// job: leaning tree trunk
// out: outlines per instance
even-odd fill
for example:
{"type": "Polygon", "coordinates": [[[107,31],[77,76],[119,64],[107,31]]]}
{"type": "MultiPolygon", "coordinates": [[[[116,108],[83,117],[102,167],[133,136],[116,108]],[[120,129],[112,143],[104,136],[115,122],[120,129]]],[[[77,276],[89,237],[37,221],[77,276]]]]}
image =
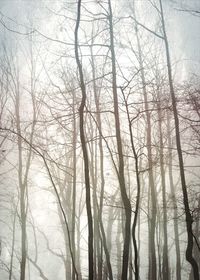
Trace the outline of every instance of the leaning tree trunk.
{"type": "Polygon", "coordinates": [[[180,171],[181,182],[182,188],[183,198],[185,213],[186,221],[187,237],[186,260],[191,264],[193,271],[194,278],[195,280],[199,280],[199,272],[198,265],[196,261],[193,256],[193,228],[192,230],[193,219],[190,210],[188,196],[187,187],[185,177],[184,165],[181,145],[179,125],[179,121],[178,114],[176,98],[173,83],[171,65],[170,53],[169,49],[168,38],[166,33],[165,22],[162,4],[162,0],[159,0],[160,4],[161,19],[162,23],[163,35],[165,45],[168,75],[170,92],[174,117],[175,128],[176,138],[176,144],[178,156],[180,171]]]}

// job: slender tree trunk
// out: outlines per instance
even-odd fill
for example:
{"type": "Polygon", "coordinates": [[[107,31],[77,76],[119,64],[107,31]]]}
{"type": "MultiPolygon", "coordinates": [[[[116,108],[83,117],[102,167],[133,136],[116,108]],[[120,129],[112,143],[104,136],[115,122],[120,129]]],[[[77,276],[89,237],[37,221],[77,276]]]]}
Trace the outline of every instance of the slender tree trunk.
{"type": "MultiPolygon", "coordinates": [[[[99,96],[97,89],[96,82],[96,77],[95,64],[92,46],[91,48],[91,58],[92,74],[93,82],[94,96],[97,114],[96,115],[96,119],[98,127],[99,132],[99,144],[98,142],[100,157],[100,170],[101,182],[100,197],[99,210],[98,214],[99,216],[99,220],[102,220],[103,206],[104,189],[105,185],[104,172],[104,156],[103,152],[102,133],[102,128],[100,111],[99,96]]],[[[100,248],[102,248],[102,239],[97,234],[98,245],[97,243],[98,258],[97,256],[98,266],[98,280],[102,280],[102,274],[103,264],[101,252],[100,248]]],[[[93,45],[93,40],[92,43],[93,45]]],[[[98,233],[99,235],[99,230],[98,233]]]]}
{"type": "Polygon", "coordinates": [[[32,45],[32,36],[31,39],[31,49],[30,47],[31,55],[31,79],[30,83],[31,85],[30,91],[32,102],[32,106],[33,112],[31,129],[29,141],[30,145],[27,158],[25,161],[25,166],[23,169],[23,152],[21,132],[20,104],[20,98],[19,77],[17,72],[17,80],[15,84],[16,88],[16,102],[15,106],[16,120],[17,133],[18,153],[19,168],[18,169],[18,178],[20,193],[20,216],[21,222],[20,220],[21,226],[21,251],[20,274],[20,280],[25,280],[26,272],[27,250],[26,245],[27,247],[27,234],[26,230],[27,214],[27,210],[28,208],[26,204],[28,179],[29,172],[31,164],[32,150],[32,146],[35,128],[36,122],[36,109],[34,93],[34,79],[35,75],[33,58],[32,45]]]}
{"type": "MultiPolygon", "coordinates": [[[[77,179],[76,168],[77,162],[76,164],[77,158],[76,152],[77,146],[77,135],[76,118],[75,105],[76,97],[74,92],[73,95],[73,104],[72,108],[73,112],[73,181],[72,200],[72,234],[71,232],[72,238],[71,237],[72,244],[72,248],[75,264],[76,262],[76,252],[75,239],[75,235],[76,213],[76,181],[77,179]]],[[[72,265],[72,280],[75,280],[75,271],[72,265]]]]}
{"type": "MultiPolygon", "coordinates": [[[[79,272],[80,272],[79,277],[80,280],[82,279],[81,270],[81,245],[80,247],[81,243],[81,231],[80,227],[81,213],[81,201],[82,199],[80,199],[79,204],[78,211],[77,209],[78,214],[77,221],[77,236],[76,240],[77,246],[77,254],[76,252],[77,259],[76,257],[77,261],[77,268],[79,272]]],[[[83,172],[80,173],[83,174],[83,172]]],[[[82,179],[81,181],[83,181],[82,179]]],[[[82,194],[81,197],[82,198],[82,194]]]]}
{"type": "MultiPolygon", "coordinates": [[[[140,262],[141,258],[140,257],[141,244],[143,239],[142,237],[141,226],[141,222],[142,216],[141,211],[139,211],[138,216],[138,230],[137,234],[138,236],[138,265],[139,269],[141,267],[140,262]]],[[[144,183],[144,177],[142,172],[140,175],[141,192],[140,197],[140,205],[142,205],[142,199],[144,195],[145,184],[144,183]]],[[[139,170],[143,169],[142,168],[142,157],[140,157],[139,162],[139,170]]]]}
{"type": "MultiPolygon", "coordinates": [[[[111,206],[108,212],[108,220],[106,232],[107,242],[107,248],[109,255],[111,254],[112,246],[112,231],[114,220],[114,208],[112,207],[111,206]]],[[[105,262],[104,269],[104,275],[103,279],[107,279],[108,271],[108,267],[107,262],[105,262]]],[[[112,196],[112,201],[115,201],[116,196],[118,191],[112,196]]]]}
{"type": "Polygon", "coordinates": [[[157,218],[156,235],[157,251],[157,259],[158,271],[157,269],[158,276],[157,276],[159,280],[162,280],[162,256],[161,258],[162,250],[161,246],[162,238],[161,239],[162,232],[161,221],[160,212],[157,213],[157,218]]]}
{"type": "MultiPolygon", "coordinates": [[[[102,237],[102,243],[106,258],[106,266],[108,270],[109,279],[112,280],[113,280],[112,268],[111,266],[110,257],[110,253],[108,249],[105,232],[103,224],[101,214],[100,216],[100,211],[97,198],[97,160],[95,155],[94,154],[93,144],[92,142],[91,153],[91,175],[93,186],[93,194],[94,214],[94,240],[94,245],[96,245],[96,251],[97,251],[98,241],[97,236],[100,240],[102,237]],[[95,157],[95,160],[92,159],[95,157]],[[95,162],[95,164],[92,163],[95,162]]],[[[97,279],[97,275],[95,271],[94,276],[95,274],[95,279],[97,279]]],[[[95,265],[96,263],[96,259],[94,263],[95,265]]]]}
{"type": "MultiPolygon", "coordinates": [[[[200,208],[200,196],[199,194],[197,199],[198,201],[197,210],[198,208],[197,212],[198,211],[197,213],[195,226],[194,231],[195,236],[198,243],[198,245],[197,247],[197,243],[195,243],[194,248],[194,257],[196,258],[199,268],[200,266],[200,251],[199,247],[200,241],[200,216],[199,212],[200,208]]],[[[189,280],[195,280],[193,276],[193,271],[191,268],[190,276],[189,280]]]]}
{"type": "MultiPolygon", "coordinates": [[[[94,229],[94,243],[93,241],[94,247],[94,257],[93,255],[94,262],[94,266],[93,264],[94,270],[94,279],[97,279],[98,274],[97,273],[97,251],[98,243],[100,238],[99,233],[99,225],[98,212],[97,190],[97,168],[96,149],[96,142],[94,148],[94,142],[92,141],[87,145],[89,146],[90,154],[90,168],[91,180],[93,188],[92,192],[93,208],[93,217],[94,223],[93,221],[94,229]]],[[[90,115],[89,122],[89,126],[88,130],[90,131],[90,139],[93,139],[94,137],[92,119],[90,115]]]]}
{"type": "Polygon", "coordinates": [[[133,271],[132,258],[132,254],[133,256],[132,251],[132,246],[130,246],[130,254],[129,269],[129,275],[128,279],[131,280],[133,280],[133,271]]]}
{"type": "MultiPolygon", "coordinates": [[[[199,211],[200,207],[200,195],[198,195],[197,200],[198,204],[197,205],[197,212],[195,222],[194,233],[196,240],[195,239],[194,250],[194,256],[197,261],[199,268],[200,266],[200,215],[199,211]]],[[[195,280],[193,276],[193,272],[191,268],[190,276],[190,280],[195,280]]]]}
{"type": "MultiPolygon", "coordinates": [[[[93,79],[93,85],[95,101],[96,109],[97,112],[96,117],[97,121],[98,129],[100,133],[99,138],[100,163],[101,186],[100,195],[100,202],[98,207],[98,205],[97,196],[96,198],[96,202],[98,214],[99,228],[101,232],[102,238],[100,238],[100,233],[99,231],[97,237],[101,243],[99,243],[100,247],[104,246],[103,247],[105,253],[106,259],[106,266],[104,271],[109,274],[109,279],[113,279],[113,275],[112,270],[110,259],[111,246],[111,240],[110,241],[106,240],[106,236],[103,224],[102,218],[103,208],[104,186],[105,186],[104,169],[104,156],[103,152],[102,133],[102,128],[100,110],[99,96],[97,90],[96,82],[95,67],[94,58],[92,48],[91,49],[91,60],[93,79]]],[[[98,254],[98,280],[102,279],[102,256],[98,254]]],[[[111,225],[110,232],[107,234],[111,234],[111,230],[113,222],[112,223],[108,217],[109,228],[111,225]]],[[[96,192],[95,195],[96,197],[96,192]]],[[[110,238],[111,239],[111,235],[110,238]]]]}
{"type": "Polygon", "coordinates": [[[164,165],[164,157],[163,146],[164,146],[163,142],[162,123],[162,116],[160,100],[159,95],[159,91],[158,93],[158,101],[157,105],[158,113],[158,118],[159,134],[160,144],[159,142],[160,150],[160,167],[162,195],[163,211],[163,232],[164,238],[163,243],[164,241],[163,250],[163,255],[162,270],[163,280],[170,280],[169,260],[168,255],[168,240],[167,221],[167,211],[166,192],[166,183],[164,165]]]}
{"type": "Polygon", "coordinates": [[[106,266],[108,271],[109,279],[112,280],[113,280],[113,276],[111,264],[110,259],[110,252],[107,245],[105,232],[104,229],[102,219],[100,219],[99,222],[100,222],[100,226],[102,237],[102,242],[106,258],[106,266]]]}
{"type": "Polygon", "coordinates": [[[83,75],[82,65],[79,58],[78,43],[78,32],[80,23],[81,11],[81,0],[78,0],[77,9],[77,17],[75,29],[75,55],[76,61],[78,68],[80,80],[80,84],[82,96],[81,104],[79,108],[80,128],[80,136],[84,162],[85,186],[86,192],[86,205],[88,224],[88,256],[89,276],[88,280],[93,280],[94,276],[93,267],[93,221],[92,216],[91,201],[90,186],[89,165],[88,155],[85,136],[84,127],[84,111],[86,100],[86,90],[83,75]]]}
{"type": "MultiPolygon", "coordinates": [[[[70,276],[70,279],[72,275],[71,266],[71,259],[69,255],[68,257],[69,247],[69,242],[68,233],[66,227],[61,210],[58,204],[57,206],[58,213],[59,215],[60,223],[62,227],[62,229],[64,240],[65,255],[65,280],[69,279],[70,276]]],[[[72,248],[72,245],[71,246],[72,248]]]]}
{"type": "Polygon", "coordinates": [[[179,236],[178,217],[178,209],[177,204],[176,195],[174,187],[173,176],[172,166],[173,162],[172,157],[172,146],[173,148],[171,137],[170,120],[170,116],[168,112],[167,117],[167,126],[168,144],[168,148],[169,164],[168,162],[169,180],[170,188],[172,199],[173,208],[174,216],[173,220],[174,228],[175,245],[176,255],[176,279],[180,279],[181,280],[181,262],[180,245],[179,236]]]}
{"type": "Polygon", "coordinates": [[[138,51],[138,54],[139,52],[138,58],[141,71],[141,77],[143,88],[143,93],[145,106],[145,110],[147,123],[147,138],[146,143],[147,147],[148,163],[148,171],[149,179],[150,195],[151,201],[150,205],[149,205],[151,209],[150,210],[151,213],[150,218],[149,231],[150,229],[149,244],[149,279],[152,280],[156,280],[157,278],[157,264],[156,259],[155,238],[156,219],[157,211],[157,203],[155,187],[154,181],[153,170],[152,148],[151,147],[152,143],[151,134],[151,120],[149,110],[147,94],[145,76],[143,63],[142,56],[142,52],[140,42],[137,25],[136,24],[135,28],[138,51]]]}
{"type": "Polygon", "coordinates": [[[10,261],[9,276],[9,280],[12,280],[13,276],[13,261],[15,246],[15,240],[16,224],[17,208],[17,206],[15,209],[13,221],[12,237],[11,255],[10,261]]]}
{"type": "Polygon", "coordinates": [[[199,280],[200,279],[199,274],[198,264],[197,263],[193,256],[193,228],[192,230],[193,219],[190,210],[188,196],[187,187],[185,177],[184,165],[181,144],[179,126],[179,122],[177,106],[176,98],[173,83],[171,65],[170,54],[168,40],[166,32],[164,15],[163,10],[162,4],[162,0],[159,0],[160,4],[161,17],[163,33],[164,40],[166,53],[167,66],[170,91],[172,103],[174,118],[176,137],[176,144],[179,162],[181,182],[182,187],[183,199],[186,219],[187,237],[186,260],[191,264],[193,271],[194,278],[195,280],[199,280]]]}
{"type": "Polygon", "coordinates": [[[20,280],[25,280],[26,262],[27,257],[26,244],[26,192],[26,186],[23,181],[23,170],[22,149],[22,140],[20,134],[21,136],[20,116],[20,103],[19,88],[17,88],[16,97],[15,111],[16,111],[17,132],[18,136],[17,135],[18,149],[18,162],[19,160],[18,166],[19,164],[18,171],[18,178],[20,193],[20,213],[21,233],[21,252],[20,271],[20,280]]]}
{"type": "Polygon", "coordinates": [[[117,266],[117,273],[116,271],[117,276],[117,280],[120,280],[121,278],[122,268],[122,264],[121,259],[122,261],[121,255],[122,251],[121,253],[121,241],[120,243],[121,237],[121,225],[122,215],[122,211],[123,210],[119,209],[118,213],[117,217],[118,216],[117,230],[116,237],[116,250],[117,266]]]}
{"type": "Polygon", "coordinates": [[[113,17],[112,12],[111,1],[110,0],[108,1],[109,7],[109,20],[110,42],[110,46],[112,61],[112,84],[114,104],[115,126],[116,131],[117,147],[119,162],[119,175],[118,179],[119,179],[120,190],[125,212],[125,229],[124,234],[125,234],[123,251],[122,270],[121,278],[122,280],[126,280],[127,279],[129,259],[130,238],[131,218],[131,206],[130,201],[127,195],[127,193],[124,172],[124,162],[122,146],[121,133],[119,116],[118,99],[117,89],[116,72],[116,62],[114,45],[113,22],[113,17]]]}
{"type": "MultiPolygon", "coordinates": [[[[132,238],[134,250],[134,266],[135,280],[139,280],[139,276],[138,253],[138,249],[136,237],[136,229],[138,216],[139,212],[140,198],[141,188],[139,172],[139,167],[138,158],[134,143],[134,139],[132,129],[132,124],[129,112],[127,101],[125,97],[124,98],[128,121],[130,137],[131,142],[131,146],[135,161],[135,165],[136,179],[137,185],[136,204],[134,214],[132,229],[132,238]]],[[[124,96],[123,90],[124,89],[121,89],[123,94],[124,96]]]]}

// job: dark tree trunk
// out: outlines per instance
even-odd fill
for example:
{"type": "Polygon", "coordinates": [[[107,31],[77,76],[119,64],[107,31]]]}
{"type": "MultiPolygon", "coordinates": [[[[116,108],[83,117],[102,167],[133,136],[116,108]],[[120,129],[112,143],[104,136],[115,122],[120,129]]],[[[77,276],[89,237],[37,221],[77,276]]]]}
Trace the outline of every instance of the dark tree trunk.
{"type": "MultiPolygon", "coordinates": [[[[134,143],[134,139],[132,129],[132,124],[129,112],[127,101],[124,95],[124,100],[126,108],[127,115],[129,128],[130,138],[131,142],[131,146],[135,161],[135,165],[136,179],[137,185],[136,204],[134,214],[132,229],[132,237],[134,252],[134,268],[135,280],[139,280],[139,272],[138,257],[139,259],[138,253],[138,249],[136,237],[136,229],[138,216],[139,212],[140,198],[141,188],[139,172],[139,168],[138,157],[135,147],[134,143]]],[[[123,89],[121,89],[123,95],[123,89]]]]}
{"type": "MultiPolygon", "coordinates": [[[[93,186],[93,194],[94,214],[94,244],[96,251],[94,255],[94,257],[96,256],[99,239],[102,240],[102,243],[105,254],[106,260],[106,266],[108,271],[109,279],[113,280],[112,268],[111,266],[110,257],[110,253],[108,249],[105,232],[102,220],[102,216],[100,213],[100,211],[97,198],[97,160],[93,147],[93,142],[91,145],[91,175],[93,186]]],[[[94,267],[94,279],[97,279],[98,276],[95,268],[96,263],[96,259],[95,258],[94,267]]],[[[93,139],[93,135],[91,135],[92,137],[93,139]]]]}
{"type": "MultiPolygon", "coordinates": [[[[101,185],[100,194],[99,211],[97,208],[98,213],[99,221],[102,221],[103,205],[104,188],[105,184],[104,173],[104,156],[103,152],[102,135],[102,128],[100,111],[99,96],[96,84],[96,77],[95,64],[92,47],[91,50],[91,58],[92,74],[93,82],[94,96],[97,114],[96,115],[96,121],[98,126],[99,136],[99,144],[98,142],[100,157],[100,171],[101,185]]],[[[99,229],[101,228],[98,228],[97,235],[97,260],[98,276],[98,280],[102,280],[103,261],[102,259],[103,257],[101,253],[102,243],[102,238],[100,238],[100,234],[99,229]]],[[[98,203],[97,199],[96,197],[96,202],[98,203]]]]}
{"type": "Polygon", "coordinates": [[[171,65],[170,54],[168,40],[165,27],[164,12],[163,14],[162,0],[159,0],[160,4],[161,17],[162,23],[163,35],[165,46],[166,51],[166,55],[168,74],[170,92],[172,103],[174,118],[176,137],[176,144],[179,162],[181,182],[182,187],[183,199],[186,219],[187,237],[186,260],[191,264],[193,271],[194,278],[195,280],[199,280],[199,272],[198,265],[196,261],[193,256],[193,228],[192,230],[193,219],[190,210],[188,196],[187,187],[185,177],[183,158],[181,144],[179,126],[179,122],[177,106],[176,98],[173,83],[171,65]]]}
{"type": "Polygon", "coordinates": [[[121,194],[122,199],[124,207],[125,215],[125,225],[124,236],[125,234],[124,242],[123,251],[122,270],[121,279],[126,280],[127,279],[129,260],[130,237],[131,219],[131,206],[130,201],[127,194],[124,171],[124,160],[122,146],[121,133],[119,115],[118,95],[117,91],[116,70],[116,63],[114,43],[113,24],[113,17],[112,13],[111,0],[108,1],[109,7],[109,20],[110,42],[110,46],[112,62],[112,84],[113,94],[114,106],[115,124],[117,144],[117,148],[119,163],[119,175],[118,177],[121,194]]]}
{"type": "Polygon", "coordinates": [[[81,104],[79,108],[80,128],[80,136],[84,162],[85,186],[86,192],[86,205],[88,224],[88,256],[89,276],[88,280],[92,280],[94,279],[93,264],[93,223],[91,205],[90,183],[89,168],[89,162],[87,149],[84,128],[84,111],[86,100],[86,90],[83,75],[82,65],[79,58],[78,43],[78,32],[80,23],[81,11],[81,0],[79,0],[77,6],[77,17],[75,29],[75,55],[76,61],[78,68],[80,80],[80,84],[82,96],[81,104]]]}

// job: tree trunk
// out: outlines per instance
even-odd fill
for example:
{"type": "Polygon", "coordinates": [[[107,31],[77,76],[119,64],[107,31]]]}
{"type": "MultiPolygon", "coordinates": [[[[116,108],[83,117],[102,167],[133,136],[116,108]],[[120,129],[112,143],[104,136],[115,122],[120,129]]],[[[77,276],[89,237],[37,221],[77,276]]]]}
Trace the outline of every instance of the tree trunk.
{"type": "Polygon", "coordinates": [[[15,246],[15,240],[16,224],[17,208],[16,206],[14,210],[15,211],[14,214],[13,223],[12,227],[13,225],[12,232],[12,239],[11,254],[10,264],[9,271],[9,280],[12,280],[13,276],[13,261],[15,246]]]}
{"type": "Polygon", "coordinates": [[[162,193],[163,213],[163,232],[164,238],[163,243],[164,241],[163,250],[163,255],[162,270],[163,280],[170,280],[169,262],[168,255],[168,245],[167,218],[167,211],[166,192],[166,183],[164,165],[164,160],[163,145],[164,147],[163,141],[162,124],[162,120],[161,103],[159,95],[159,87],[158,89],[158,94],[157,92],[158,98],[157,106],[158,112],[158,120],[159,132],[159,136],[160,156],[160,165],[161,183],[162,193]]]}
{"type": "Polygon", "coordinates": [[[84,127],[84,111],[86,100],[86,90],[83,75],[82,65],[79,58],[78,43],[78,31],[80,23],[81,11],[81,0],[78,0],[77,9],[77,17],[75,29],[75,55],[76,61],[78,68],[80,80],[80,85],[81,89],[82,97],[81,103],[79,109],[80,127],[80,136],[84,162],[85,186],[86,192],[86,205],[88,224],[88,256],[89,276],[88,280],[93,280],[94,276],[93,269],[93,223],[91,205],[90,183],[89,168],[89,164],[88,155],[85,136],[84,127]]]}
{"type": "Polygon", "coordinates": [[[169,48],[168,40],[165,27],[164,12],[163,14],[162,0],[159,0],[160,4],[161,17],[164,41],[165,45],[168,74],[170,92],[172,103],[174,118],[176,137],[176,144],[179,162],[182,189],[184,206],[186,219],[187,237],[186,260],[191,264],[193,271],[194,278],[195,280],[199,280],[199,272],[198,265],[196,261],[193,256],[193,228],[192,230],[193,219],[190,210],[188,196],[187,187],[185,177],[183,158],[181,144],[179,126],[179,122],[177,106],[176,100],[173,83],[171,65],[170,55],[169,48]]]}
{"type": "MultiPolygon", "coordinates": [[[[140,200],[141,186],[140,182],[139,169],[138,158],[134,143],[134,139],[132,129],[132,124],[129,112],[127,101],[124,95],[124,100],[126,108],[127,115],[129,128],[130,138],[131,142],[131,146],[135,161],[135,165],[136,179],[137,185],[136,204],[134,214],[132,229],[132,238],[134,250],[134,268],[135,280],[139,280],[139,272],[138,257],[139,259],[138,253],[138,249],[136,237],[136,230],[137,222],[139,211],[140,200]]],[[[123,94],[123,89],[121,89],[123,94]]]]}
{"type": "Polygon", "coordinates": [[[156,259],[155,238],[156,219],[157,211],[157,203],[155,187],[154,183],[153,168],[152,149],[151,147],[152,143],[151,132],[151,120],[149,110],[147,94],[145,76],[143,62],[142,57],[142,53],[139,36],[138,33],[138,29],[137,24],[135,28],[138,51],[139,55],[138,58],[141,71],[141,77],[143,88],[143,92],[145,107],[146,118],[147,124],[147,138],[146,143],[147,147],[148,163],[148,174],[149,178],[150,196],[151,200],[150,207],[150,213],[151,211],[149,229],[150,230],[149,235],[149,279],[152,280],[156,280],[157,278],[157,264],[156,259]]]}
{"type": "Polygon", "coordinates": [[[179,235],[178,216],[178,210],[176,196],[173,179],[172,163],[173,165],[172,156],[172,146],[173,148],[171,137],[170,120],[170,116],[168,112],[167,117],[167,126],[168,144],[168,148],[169,164],[168,162],[169,179],[170,189],[172,198],[172,202],[174,214],[173,220],[174,228],[175,245],[176,255],[176,279],[180,279],[181,280],[181,261],[180,246],[179,235]]]}
{"type": "MultiPolygon", "coordinates": [[[[199,268],[200,266],[200,250],[199,246],[200,242],[200,211],[199,213],[200,207],[200,195],[198,195],[197,201],[198,199],[197,212],[196,221],[195,225],[194,232],[196,239],[196,241],[194,245],[194,256],[197,261],[199,268]]],[[[193,273],[192,268],[190,274],[190,279],[188,280],[195,280],[194,276],[193,278],[193,273]]]]}
{"type": "MultiPolygon", "coordinates": [[[[76,176],[77,178],[76,169],[77,168],[76,165],[77,157],[76,153],[77,145],[77,137],[76,118],[75,105],[76,97],[74,92],[73,94],[73,104],[72,108],[73,112],[73,181],[72,200],[72,232],[71,234],[72,248],[75,264],[76,262],[76,254],[75,239],[75,235],[76,213],[76,176]]],[[[75,271],[73,265],[72,268],[72,280],[75,280],[75,271]]]]}
{"type": "MultiPolygon", "coordinates": [[[[91,48],[91,61],[92,71],[93,85],[95,104],[97,113],[96,115],[96,119],[98,127],[99,135],[99,144],[98,142],[100,157],[100,171],[101,181],[100,198],[98,216],[99,216],[99,220],[102,220],[103,206],[104,189],[105,185],[104,172],[104,156],[103,152],[102,133],[102,128],[100,110],[99,97],[96,84],[96,75],[95,64],[92,46],[91,48]]],[[[102,240],[99,235],[98,237],[99,232],[98,230],[97,238],[98,242],[97,247],[97,262],[98,270],[98,280],[102,280],[103,261],[102,258],[101,252],[102,244],[102,240]]],[[[92,43],[93,45],[93,40],[92,43]]]]}
{"type": "Polygon", "coordinates": [[[109,20],[110,42],[110,46],[112,62],[112,84],[114,104],[115,126],[116,131],[117,147],[119,163],[119,178],[118,176],[120,188],[122,200],[123,202],[125,214],[125,229],[124,234],[125,234],[123,251],[122,270],[121,278],[122,280],[126,280],[127,279],[129,259],[130,236],[131,220],[131,206],[130,201],[127,195],[127,193],[124,172],[124,162],[122,146],[121,133],[119,115],[117,87],[116,74],[116,62],[114,45],[113,22],[112,9],[111,5],[111,1],[110,0],[108,1],[109,7],[109,20]]]}
{"type": "Polygon", "coordinates": [[[24,184],[23,179],[23,170],[22,149],[22,140],[20,134],[21,136],[20,116],[20,103],[19,88],[17,88],[16,97],[16,102],[15,106],[16,114],[17,129],[18,137],[17,135],[18,149],[18,159],[19,163],[18,172],[18,178],[20,193],[20,214],[21,234],[21,252],[20,271],[20,280],[25,280],[26,264],[27,255],[26,246],[26,195],[26,184],[24,184]]]}
{"type": "MultiPolygon", "coordinates": [[[[101,216],[97,198],[97,160],[95,154],[94,156],[93,142],[91,145],[91,175],[93,187],[93,195],[94,215],[94,244],[96,251],[94,255],[94,258],[96,255],[97,251],[98,241],[102,239],[102,243],[106,258],[106,266],[108,271],[109,279],[113,280],[112,268],[111,266],[110,257],[110,253],[108,249],[105,232],[102,220],[102,216],[101,216]],[[95,160],[92,159],[95,158],[95,160]],[[92,163],[95,162],[94,164],[92,163]]],[[[96,266],[96,259],[95,259],[94,266],[94,279],[98,279],[96,278],[100,276],[98,275],[97,277],[96,269],[95,264],[96,266]]],[[[92,137],[93,139],[93,134],[92,137]]]]}

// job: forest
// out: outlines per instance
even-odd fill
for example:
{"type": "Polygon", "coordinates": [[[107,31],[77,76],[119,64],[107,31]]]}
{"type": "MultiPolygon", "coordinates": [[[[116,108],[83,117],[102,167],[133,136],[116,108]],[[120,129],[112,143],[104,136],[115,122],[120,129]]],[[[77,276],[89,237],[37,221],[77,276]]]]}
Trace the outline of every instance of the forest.
{"type": "Polygon", "coordinates": [[[15,0],[11,1],[1,0],[0,5],[0,280],[196,280],[200,280],[200,51],[200,0],[15,0]]]}

